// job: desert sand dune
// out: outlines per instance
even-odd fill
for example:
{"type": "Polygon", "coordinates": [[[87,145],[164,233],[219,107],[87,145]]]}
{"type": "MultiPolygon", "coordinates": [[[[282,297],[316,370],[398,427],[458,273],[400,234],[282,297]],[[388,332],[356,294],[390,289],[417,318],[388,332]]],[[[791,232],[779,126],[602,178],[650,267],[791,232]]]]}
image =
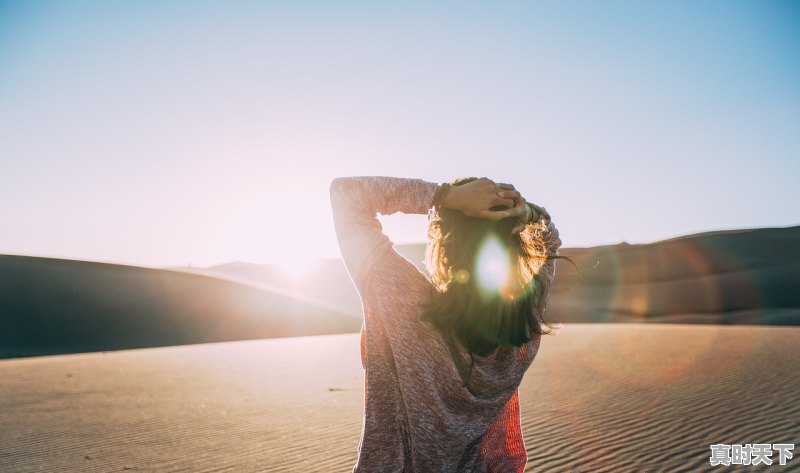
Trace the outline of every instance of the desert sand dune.
{"type": "Polygon", "coordinates": [[[21,256],[0,255],[0,358],[122,349],[263,338],[353,332],[360,329],[361,318],[293,297],[213,277],[159,269],[95,262],[21,256]]]}
{"type": "MultiPolygon", "coordinates": [[[[341,259],[323,259],[303,280],[292,280],[274,266],[240,262],[190,270],[146,268],[105,263],[19,256],[0,256],[0,358],[266,338],[356,332],[361,326],[361,302],[341,259]]],[[[585,281],[576,286],[575,270],[560,259],[549,299],[547,318],[559,322],[636,322],[759,325],[800,325],[800,293],[795,286],[800,277],[800,226],[711,232],[642,245],[619,244],[588,248],[564,248],[562,254],[573,257],[584,270],[585,281]]],[[[397,245],[397,249],[421,268],[425,245],[397,245]]]]}
{"type": "MultiPolygon", "coordinates": [[[[357,334],[222,343],[16,359],[0,361],[0,464],[4,473],[41,471],[288,472],[346,472],[353,466],[360,432],[363,396],[363,374],[359,358],[357,334]]],[[[800,471],[800,454],[781,467],[755,468],[709,467],[710,443],[800,443],[800,328],[659,324],[567,324],[557,336],[544,336],[538,355],[521,385],[521,413],[529,460],[527,471],[578,472],[800,471]]]]}
{"type": "MultiPolygon", "coordinates": [[[[566,261],[557,261],[557,271],[550,298],[550,317],[560,322],[614,322],[703,323],[784,325],[800,325],[800,291],[796,290],[794,281],[800,280],[800,226],[717,231],[684,236],[652,243],[631,245],[625,243],[587,248],[563,248],[561,254],[574,258],[581,268],[585,279],[577,286],[574,268],[566,261]]],[[[360,316],[360,301],[341,260],[324,260],[304,281],[289,281],[273,266],[242,263],[195,270],[202,273],[304,296],[355,316],[360,316]]],[[[424,244],[396,245],[397,250],[424,272],[424,244]]]]}
{"type": "Polygon", "coordinates": [[[341,258],[325,258],[318,261],[308,273],[299,278],[288,275],[283,269],[271,264],[256,264],[244,262],[227,263],[206,268],[164,268],[195,274],[200,274],[225,279],[301,299],[309,300],[337,311],[360,317],[362,308],[361,302],[341,258]]]}
{"type": "Polygon", "coordinates": [[[800,294],[795,283],[800,277],[800,227],[792,227],[712,232],[682,237],[644,245],[615,245],[584,249],[565,249],[562,254],[573,257],[584,269],[585,280],[575,286],[572,267],[559,261],[549,305],[550,317],[563,322],[657,322],[774,325],[800,325],[800,294]]]}

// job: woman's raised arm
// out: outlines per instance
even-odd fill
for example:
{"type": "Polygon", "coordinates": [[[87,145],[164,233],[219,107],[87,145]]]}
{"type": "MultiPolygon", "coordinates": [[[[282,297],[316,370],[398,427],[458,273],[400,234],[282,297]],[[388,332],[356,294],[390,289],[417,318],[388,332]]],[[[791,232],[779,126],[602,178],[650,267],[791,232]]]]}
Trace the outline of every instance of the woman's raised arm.
{"type": "MultiPolygon", "coordinates": [[[[360,293],[369,273],[377,260],[392,248],[393,244],[384,233],[376,214],[389,215],[398,212],[409,214],[426,214],[433,205],[434,196],[442,184],[427,181],[420,179],[379,176],[338,177],[332,181],[330,187],[330,196],[336,233],[343,259],[352,279],[360,293]]],[[[514,206],[514,199],[497,196],[498,186],[486,177],[462,185],[450,187],[444,197],[443,206],[460,211],[468,215],[498,220],[497,219],[522,215],[528,210],[514,206]],[[489,211],[490,207],[506,204],[507,210],[489,211]]]]}
{"type": "Polygon", "coordinates": [[[345,265],[358,290],[362,291],[363,285],[374,263],[394,246],[388,237],[383,233],[381,224],[375,214],[388,215],[398,212],[409,214],[426,214],[432,205],[433,198],[440,184],[419,179],[378,176],[358,176],[356,177],[340,177],[333,180],[330,186],[330,196],[335,229],[339,245],[345,265]]]}

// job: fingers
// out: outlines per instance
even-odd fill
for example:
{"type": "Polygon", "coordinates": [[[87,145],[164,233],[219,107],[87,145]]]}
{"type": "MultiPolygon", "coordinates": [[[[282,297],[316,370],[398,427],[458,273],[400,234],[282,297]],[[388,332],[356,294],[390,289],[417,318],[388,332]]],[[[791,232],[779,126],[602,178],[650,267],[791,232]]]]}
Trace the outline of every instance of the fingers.
{"type": "Polygon", "coordinates": [[[477,216],[481,218],[492,220],[500,220],[506,218],[505,211],[495,211],[486,210],[479,212],[477,216]]]}
{"type": "Polygon", "coordinates": [[[497,183],[496,186],[501,189],[508,190],[513,190],[515,189],[513,185],[512,184],[502,183],[497,183]]]}
{"type": "Polygon", "coordinates": [[[517,190],[503,190],[498,192],[498,196],[501,197],[513,199],[516,205],[525,205],[526,201],[517,190]]]}
{"type": "Polygon", "coordinates": [[[527,206],[517,206],[505,211],[508,214],[507,217],[516,217],[527,216],[527,206]]]}
{"type": "Polygon", "coordinates": [[[496,193],[501,197],[506,197],[511,198],[520,197],[520,193],[518,191],[514,190],[501,190],[496,193]]]}
{"type": "Polygon", "coordinates": [[[527,210],[526,206],[517,206],[505,210],[497,211],[484,210],[478,214],[479,217],[494,220],[498,220],[506,218],[513,217],[517,218],[521,216],[527,216],[527,210]]]}
{"type": "Polygon", "coordinates": [[[511,208],[515,206],[515,201],[511,199],[507,198],[494,197],[491,202],[493,207],[494,206],[498,206],[500,205],[505,206],[511,208]]]}

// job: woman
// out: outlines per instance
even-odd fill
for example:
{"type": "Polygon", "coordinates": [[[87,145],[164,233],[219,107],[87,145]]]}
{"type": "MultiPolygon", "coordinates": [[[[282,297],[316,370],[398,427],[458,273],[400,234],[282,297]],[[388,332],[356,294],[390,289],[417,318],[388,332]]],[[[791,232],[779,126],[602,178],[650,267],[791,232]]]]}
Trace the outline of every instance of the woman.
{"type": "Polygon", "coordinates": [[[370,176],[334,178],[330,190],[335,227],[344,262],[361,298],[364,314],[361,336],[361,359],[365,374],[365,413],[355,472],[522,472],[526,463],[526,452],[521,433],[517,387],[537,352],[545,323],[542,317],[561,239],[545,208],[528,203],[511,184],[497,184],[486,178],[469,178],[441,184],[416,179],[370,176]],[[389,215],[395,212],[429,214],[427,264],[431,279],[396,251],[375,215],[389,215]],[[506,277],[496,277],[505,260],[506,277]]]}

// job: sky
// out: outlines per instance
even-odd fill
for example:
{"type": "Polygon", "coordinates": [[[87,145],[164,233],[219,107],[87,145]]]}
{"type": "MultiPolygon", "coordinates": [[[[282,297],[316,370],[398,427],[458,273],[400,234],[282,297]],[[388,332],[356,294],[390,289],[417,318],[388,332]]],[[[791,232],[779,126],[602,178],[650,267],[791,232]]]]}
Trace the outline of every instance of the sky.
{"type": "MultiPolygon", "coordinates": [[[[662,2],[352,1],[215,2],[201,1],[0,1],[0,254],[18,254],[151,266],[206,266],[234,261],[288,265],[339,254],[329,202],[329,184],[334,177],[358,175],[398,176],[442,183],[463,175],[513,183],[526,199],[547,207],[566,247],[647,242],[713,230],[800,225],[800,3],[789,1],[666,1],[662,2]]],[[[380,218],[394,243],[425,242],[425,216],[398,214],[380,218]]]]}

